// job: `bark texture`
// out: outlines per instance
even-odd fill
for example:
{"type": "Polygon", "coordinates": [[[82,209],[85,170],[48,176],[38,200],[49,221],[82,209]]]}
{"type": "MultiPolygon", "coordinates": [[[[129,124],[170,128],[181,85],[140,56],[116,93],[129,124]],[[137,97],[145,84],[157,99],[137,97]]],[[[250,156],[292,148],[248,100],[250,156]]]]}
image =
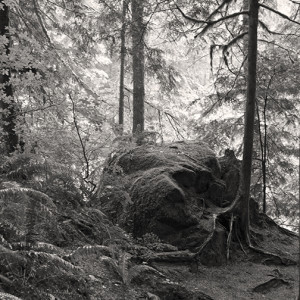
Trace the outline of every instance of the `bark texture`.
{"type": "Polygon", "coordinates": [[[125,61],[126,49],[125,45],[126,39],[125,40],[126,26],[126,20],[127,1],[123,0],[122,17],[121,39],[121,43],[120,62],[120,82],[119,103],[119,124],[121,128],[121,133],[123,133],[124,117],[124,85],[125,65],[125,61]]]}
{"type": "Polygon", "coordinates": [[[251,177],[252,161],[253,145],[254,127],[255,111],[256,89],[256,75],[257,53],[257,37],[258,15],[259,7],[258,0],[250,0],[249,13],[249,25],[248,56],[248,70],[247,91],[247,95],[245,111],[244,130],[244,144],[242,168],[243,184],[244,197],[243,198],[243,206],[241,210],[241,232],[245,240],[247,240],[249,236],[249,205],[250,191],[251,177]]]}
{"type": "Polygon", "coordinates": [[[132,45],[133,67],[133,133],[140,132],[144,131],[144,98],[145,94],[144,87],[144,42],[145,26],[143,22],[144,4],[144,0],[132,0],[132,45]]]}

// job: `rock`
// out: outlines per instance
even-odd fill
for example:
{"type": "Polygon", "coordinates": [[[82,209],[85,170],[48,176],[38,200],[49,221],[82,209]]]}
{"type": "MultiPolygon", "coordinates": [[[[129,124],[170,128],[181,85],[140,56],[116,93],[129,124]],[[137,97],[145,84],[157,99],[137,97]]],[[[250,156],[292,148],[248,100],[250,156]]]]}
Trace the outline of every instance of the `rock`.
{"type": "Polygon", "coordinates": [[[241,161],[240,161],[236,158],[234,153],[233,150],[231,150],[227,149],[225,152],[225,156],[219,158],[219,160],[221,167],[221,178],[225,183],[226,187],[223,195],[226,205],[231,204],[234,199],[237,193],[238,187],[239,189],[240,179],[240,173],[239,169],[241,168],[241,161]]]}
{"type": "MultiPolygon", "coordinates": [[[[212,205],[222,207],[225,193],[234,193],[229,191],[225,181],[221,179],[222,171],[219,162],[212,150],[205,143],[198,141],[191,142],[179,142],[164,146],[144,145],[127,150],[121,150],[112,154],[104,170],[101,184],[96,196],[91,205],[105,213],[113,223],[118,224],[128,232],[132,233],[134,237],[139,238],[150,232],[156,235],[165,243],[178,247],[178,250],[191,250],[200,247],[212,230],[210,220],[205,215],[205,208],[212,205]]],[[[223,261],[223,255],[219,251],[224,250],[224,241],[226,241],[226,232],[222,226],[218,226],[212,242],[214,251],[209,254],[210,258],[204,260],[214,265],[223,261]]]]}
{"type": "Polygon", "coordinates": [[[151,286],[151,287],[156,285],[156,282],[161,281],[165,279],[165,277],[163,274],[152,267],[147,265],[136,265],[129,270],[129,275],[128,282],[138,285],[144,285],[151,286]]]}

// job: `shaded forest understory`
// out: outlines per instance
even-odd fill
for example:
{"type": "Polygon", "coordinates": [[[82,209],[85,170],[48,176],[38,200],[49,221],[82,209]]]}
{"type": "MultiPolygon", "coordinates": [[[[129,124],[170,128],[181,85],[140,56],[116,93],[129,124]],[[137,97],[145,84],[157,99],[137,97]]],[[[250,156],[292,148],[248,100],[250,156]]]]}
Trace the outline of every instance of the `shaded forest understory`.
{"type": "Polygon", "coordinates": [[[292,0],[268,1],[261,0],[181,1],[149,0],[46,0],[0,0],[0,299],[99,300],[144,299],[160,300],[289,299],[300,298],[299,284],[299,236],[293,232],[299,230],[299,81],[300,2],[292,0]]]}
{"type": "Polygon", "coordinates": [[[160,299],[164,300],[183,299],[294,299],[298,292],[299,277],[297,264],[299,255],[298,238],[296,234],[280,227],[264,214],[259,213],[255,198],[251,202],[251,247],[240,240],[238,227],[238,217],[239,162],[231,151],[227,151],[225,156],[217,158],[204,142],[178,142],[161,146],[147,144],[113,152],[107,159],[98,189],[89,202],[83,195],[76,178],[60,165],[50,165],[26,155],[2,160],[0,200],[1,205],[0,218],[0,299],[117,299],[160,299]]]}

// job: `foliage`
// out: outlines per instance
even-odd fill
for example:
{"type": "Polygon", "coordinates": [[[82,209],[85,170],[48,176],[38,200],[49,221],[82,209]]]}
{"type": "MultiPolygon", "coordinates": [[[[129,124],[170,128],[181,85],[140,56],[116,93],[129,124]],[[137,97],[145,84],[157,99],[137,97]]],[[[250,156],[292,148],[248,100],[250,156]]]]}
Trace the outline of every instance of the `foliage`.
{"type": "MultiPolygon", "coordinates": [[[[272,21],[270,14],[263,12],[260,19],[258,65],[257,76],[257,104],[254,147],[254,161],[252,187],[252,193],[263,205],[264,197],[264,186],[266,186],[267,212],[281,224],[285,224],[296,230],[297,226],[297,202],[298,179],[297,157],[299,152],[297,130],[299,123],[299,91],[295,89],[295,84],[298,80],[299,53],[294,43],[297,35],[298,25],[282,21],[271,29],[272,21]],[[263,179],[263,161],[266,166],[266,183],[263,179]]],[[[242,147],[243,111],[245,95],[245,88],[244,63],[245,65],[243,39],[235,40],[242,30],[240,26],[228,24],[217,29],[223,31],[223,36],[214,35],[211,50],[211,64],[215,77],[215,91],[203,101],[204,106],[197,111],[197,103],[192,104],[192,110],[195,118],[191,123],[199,134],[222,156],[225,147],[234,149],[237,156],[241,155],[242,147]],[[203,116],[202,120],[198,118],[199,113],[203,116]],[[225,53],[222,45],[227,46],[225,53]],[[231,44],[234,39],[237,43],[231,44]]]]}
{"type": "MultiPolygon", "coordinates": [[[[14,168],[7,177],[11,181],[22,177],[30,179],[31,183],[25,188],[34,188],[45,194],[45,178],[56,184],[57,190],[49,192],[54,200],[56,193],[64,194],[66,199],[77,198],[83,192],[87,200],[98,183],[105,158],[116,144],[122,144],[123,137],[130,137],[132,113],[131,12],[129,8],[126,15],[125,108],[124,136],[120,136],[117,123],[120,41],[122,3],[117,1],[61,1],[49,2],[43,1],[23,1],[21,5],[13,1],[4,1],[10,8],[10,54],[1,56],[1,68],[11,68],[11,80],[18,109],[17,124],[17,134],[24,144],[19,150],[29,157],[39,156],[39,161],[25,165],[27,174],[19,168],[14,168]],[[50,174],[47,165],[57,166],[57,174],[50,174]],[[68,181],[69,173],[76,174],[76,182],[68,181]],[[40,172],[41,180],[33,180],[32,174],[40,172]],[[73,184],[73,191],[69,190],[73,184]]],[[[183,19],[181,14],[172,2],[167,1],[147,0],[145,4],[145,20],[147,31],[145,36],[146,76],[145,119],[147,136],[145,141],[156,142],[199,137],[207,142],[221,155],[225,148],[234,148],[238,157],[241,153],[242,107],[245,92],[244,63],[242,39],[237,40],[237,44],[229,43],[241,33],[242,18],[220,24],[214,31],[210,30],[194,39],[202,28],[183,19]]],[[[297,101],[299,97],[297,89],[298,75],[297,26],[283,20],[275,26],[270,12],[264,11],[260,25],[260,36],[258,82],[258,105],[262,129],[264,100],[267,93],[270,98],[267,105],[268,141],[268,213],[288,218],[295,207],[297,196],[295,159],[297,150],[295,129],[299,123],[297,101]],[[276,30],[280,35],[271,35],[276,30]]],[[[184,0],[177,3],[185,13],[193,18],[207,18],[218,7],[210,1],[196,1],[184,0]]],[[[229,7],[226,1],[220,12],[214,15],[215,19],[236,11],[241,7],[241,1],[233,1],[229,7]]],[[[256,168],[253,189],[257,198],[261,197],[261,167],[258,161],[256,168]]],[[[259,121],[256,122],[256,159],[260,159],[259,121]]],[[[25,197],[28,193],[20,190],[9,190],[17,197],[25,197]]],[[[7,39],[1,37],[0,46],[2,51],[7,39]]]]}
{"type": "Polygon", "coordinates": [[[52,294],[63,299],[80,298],[85,288],[82,270],[77,264],[78,257],[96,255],[106,257],[113,257],[112,262],[117,273],[126,281],[127,265],[130,257],[116,244],[118,240],[126,244],[126,237],[109,222],[104,214],[94,209],[85,207],[85,201],[86,197],[74,172],[67,173],[65,168],[58,168],[57,164],[44,163],[42,158],[36,155],[28,157],[24,154],[5,158],[1,167],[0,178],[0,275],[1,288],[0,292],[8,292],[24,299],[52,299],[52,294]],[[74,289],[74,285],[78,285],[79,289],[74,289]],[[108,246],[101,245],[106,242],[108,246]]]}

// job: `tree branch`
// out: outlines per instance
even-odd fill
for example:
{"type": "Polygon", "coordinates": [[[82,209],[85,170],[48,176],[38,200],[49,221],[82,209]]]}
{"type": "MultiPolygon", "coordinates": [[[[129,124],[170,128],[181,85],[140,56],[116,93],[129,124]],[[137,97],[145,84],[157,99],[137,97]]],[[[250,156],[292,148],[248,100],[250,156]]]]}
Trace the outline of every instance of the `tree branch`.
{"type": "Polygon", "coordinates": [[[184,18],[195,23],[208,24],[211,22],[209,21],[208,21],[196,19],[186,15],[177,4],[176,7],[180,12],[184,18]]]}
{"type": "Polygon", "coordinates": [[[202,31],[198,33],[195,37],[196,38],[201,35],[205,33],[209,28],[218,23],[226,20],[231,19],[237,16],[242,15],[247,15],[250,13],[247,11],[243,11],[239,12],[233,13],[232,14],[222,17],[216,20],[212,20],[205,22],[207,24],[203,29],[202,31]]]}
{"type": "Polygon", "coordinates": [[[248,31],[244,32],[243,32],[234,38],[225,45],[223,47],[223,52],[222,50],[223,56],[223,58],[226,65],[228,68],[228,62],[226,56],[226,52],[228,49],[229,48],[233,45],[238,41],[243,38],[247,33],[248,35],[248,31]]]}
{"type": "Polygon", "coordinates": [[[207,20],[211,19],[214,15],[218,13],[225,5],[230,3],[232,0],[224,0],[212,13],[208,16],[207,20]]]}
{"type": "Polygon", "coordinates": [[[87,157],[86,152],[85,146],[82,139],[79,128],[77,121],[76,114],[75,104],[73,99],[70,93],[68,93],[68,95],[72,103],[72,109],[74,125],[79,139],[81,145],[84,158],[86,165],[86,174],[84,178],[85,181],[89,176],[89,162],[87,157]]]}
{"type": "Polygon", "coordinates": [[[300,23],[292,19],[286,15],[272,8],[261,3],[260,2],[259,6],[264,8],[280,16],[285,19],[289,20],[289,21],[294,23],[300,25],[300,23]]]}
{"type": "Polygon", "coordinates": [[[268,32],[270,34],[278,35],[282,35],[285,36],[286,34],[273,31],[271,31],[265,23],[260,20],[258,20],[258,24],[259,24],[261,28],[268,32]]]}
{"type": "Polygon", "coordinates": [[[81,136],[79,127],[77,121],[76,114],[76,110],[75,103],[70,93],[68,93],[68,95],[72,103],[72,109],[74,125],[80,142],[86,166],[86,173],[83,179],[85,182],[91,184],[93,187],[92,192],[95,190],[96,186],[92,181],[88,180],[89,175],[90,177],[90,173],[89,168],[90,170],[89,161],[86,153],[86,149],[81,136]]]}
{"type": "Polygon", "coordinates": [[[51,40],[49,36],[46,28],[40,15],[39,11],[38,2],[37,4],[36,0],[33,0],[34,10],[35,8],[36,15],[41,26],[43,32],[45,36],[48,41],[49,45],[52,46],[51,40]]]}

